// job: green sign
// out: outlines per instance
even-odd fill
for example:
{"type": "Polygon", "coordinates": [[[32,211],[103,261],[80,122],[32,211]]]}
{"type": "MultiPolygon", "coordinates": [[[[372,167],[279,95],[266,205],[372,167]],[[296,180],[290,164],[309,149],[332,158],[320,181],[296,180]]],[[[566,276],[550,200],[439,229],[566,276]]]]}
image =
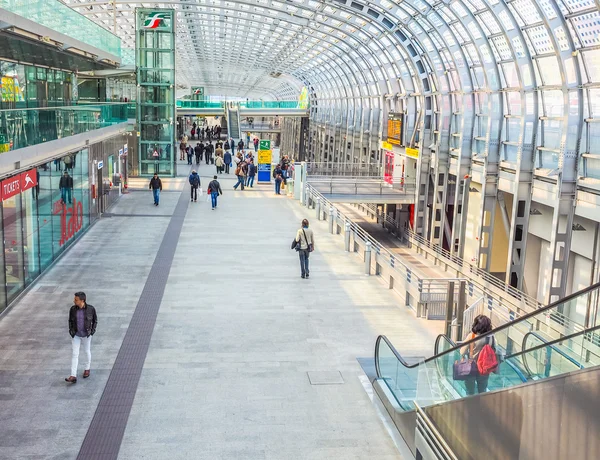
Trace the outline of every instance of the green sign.
{"type": "Polygon", "coordinates": [[[270,150],[270,140],[260,140],[259,147],[260,150],[270,150]]]}
{"type": "Polygon", "coordinates": [[[196,87],[192,86],[191,89],[192,95],[197,96],[204,96],[204,87],[196,87]]]}

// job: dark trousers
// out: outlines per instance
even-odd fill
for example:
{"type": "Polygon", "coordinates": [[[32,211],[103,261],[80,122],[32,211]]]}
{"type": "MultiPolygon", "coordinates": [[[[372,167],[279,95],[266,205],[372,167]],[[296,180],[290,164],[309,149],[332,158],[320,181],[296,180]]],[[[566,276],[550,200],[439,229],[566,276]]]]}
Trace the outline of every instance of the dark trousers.
{"type": "Polygon", "coordinates": [[[275,192],[276,194],[280,194],[281,186],[281,180],[276,180],[275,183],[275,192]]]}
{"type": "Polygon", "coordinates": [[[198,188],[193,186],[191,188],[191,200],[192,198],[195,202],[197,199],[197,192],[198,188]]]}
{"type": "Polygon", "coordinates": [[[301,275],[304,276],[308,276],[309,274],[309,254],[310,254],[308,249],[301,249],[299,252],[300,265],[301,269],[301,275]]]}
{"type": "Polygon", "coordinates": [[[226,163],[224,167],[225,167],[225,173],[229,174],[230,164],[226,163]]]}
{"type": "Polygon", "coordinates": [[[195,157],[196,155],[196,164],[199,165],[200,163],[200,154],[196,154],[195,157]]]}
{"type": "Polygon", "coordinates": [[[210,160],[210,156],[208,154],[205,156],[205,160],[206,164],[209,164],[210,160]]]}
{"type": "Polygon", "coordinates": [[[477,393],[486,393],[489,377],[489,375],[482,375],[478,374],[464,381],[467,395],[475,395],[475,387],[477,384],[477,393]]]}

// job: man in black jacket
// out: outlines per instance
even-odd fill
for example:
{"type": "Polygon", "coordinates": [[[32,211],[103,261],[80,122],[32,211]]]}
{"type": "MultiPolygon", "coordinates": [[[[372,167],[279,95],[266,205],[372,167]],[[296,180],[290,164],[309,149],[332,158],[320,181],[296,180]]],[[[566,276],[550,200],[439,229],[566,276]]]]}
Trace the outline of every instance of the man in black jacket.
{"type": "Polygon", "coordinates": [[[61,193],[61,197],[63,204],[66,204],[68,199],[68,203],[71,204],[73,184],[73,179],[65,169],[64,173],[59,182],[59,186],[61,193]]]}
{"type": "Polygon", "coordinates": [[[153,177],[150,181],[149,185],[149,189],[152,189],[153,193],[154,201],[154,205],[157,206],[159,205],[160,193],[161,190],[162,192],[162,183],[157,173],[154,173],[153,177]]]}
{"type": "Polygon", "coordinates": [[[95,308],[86,302],[86,296],[84,292],[76,292],[74,296],[74,305],[70,308],[68,324],[69,328],[69,333],[72,338],[72,351],[71,374],[65,381],[74,384],[77,382],[77,373],[80,345],[83,344],[87,360],[84,366],[83,378],[90,377],[91,355],[91,341],[92,337],[96,331],[97,323],[97,316],[95,308]]]}
{"type": "Polygon", "coordinates": [[[196,160],[196,165],[199,165],[202,158],[203,151],[204,149],[204,145],[201,143],[197,143],[197,145],[194,149],[196,160]]]}
{"type": "Polygon", "coordinates": [[[214,211],[217,206],[217,197],[222,194],[222,190],[220,184],[217,179],[217,176],[215,175],[213,180],[209,183],[207,192],[211,195],[212,207],[212,211],[213,209],[214,211]]]}

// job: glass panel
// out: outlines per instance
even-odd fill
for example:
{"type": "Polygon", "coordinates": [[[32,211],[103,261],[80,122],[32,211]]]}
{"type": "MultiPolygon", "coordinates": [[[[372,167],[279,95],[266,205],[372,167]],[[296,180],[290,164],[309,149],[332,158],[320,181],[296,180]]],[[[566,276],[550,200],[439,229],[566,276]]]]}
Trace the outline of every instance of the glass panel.
{"type": "MultiPolygon", "coordinates": [[[[40,251],[38,229],[38,212],[39,190],[39,185],[29,190],[22,191],[21,195],[23,202],[23,211],[22,215],[23,223],[23,233],[25,240],[24,253],[25,281],[28,286],[40,273],[39,253],[40,251]]],[[[32,172],[38,176],[38,185],[40,175],[37,169],[32,172]]]]}
{"type": "Polygon", "coordinates": [[[18,194],[10,198],[3,199],[3,217],[5,248],[5,263],[6,273],[7,299],[9,303],[21,292],[24,286],[24,270],[22,229],[21,210],[21,195],[18,194]]]}
{"type": "Polygon", "coordinates": [[[53,180],[57,181],[60,179],[52,177],[53,174],[59,176],[60,159],[38,168],[39,177],[38,181],[39,187],[39,195],[37,195],[39,230],[40,260],[41,270],[45,269],[49,266],[53,259],[52,240],[53,242],[52,213],[53,208],[52,195],[52,187],[51,183],[53,180]]]}
{"type": "MultiPolygon", "coordinates": [[[[115,124],[127,122],[129,114],[127,102],[122,104],[101,104],[55,108],[19,110],[0,110],[0,136],[8,140],[10,150],[22,148],[77,134],[83,133],[115,124]]],[[[38,104],[37,98],[29,99],[31,95],[30,89],[35,88],[34,93],[39,96],[42,86],[28,83],[28,99],[31,103],[38,104]]],[[[42,102],[46,103],[45,95],[42,102]]]]}
{"type": "Polygon", "coordinates": [[[2,8],[56,31],[117,56],[121,56],[121,40],[115,35],[61,2],[56,0],[2,0],[0,4],[2,8]]]}

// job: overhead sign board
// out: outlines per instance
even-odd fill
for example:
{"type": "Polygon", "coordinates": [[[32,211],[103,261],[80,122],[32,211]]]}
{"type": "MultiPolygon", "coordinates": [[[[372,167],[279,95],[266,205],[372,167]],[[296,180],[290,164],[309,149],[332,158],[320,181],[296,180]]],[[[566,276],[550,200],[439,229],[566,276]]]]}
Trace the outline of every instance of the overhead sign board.
{"type": "Polygon", "coordinates": [[[387,142],[396,145],[402,145],[403,124],[404,114],[400,113],[388,113],[387,136],[387,142]]]}
{"type": "Polygon", "coordinates": [[[259,145],[259,150],[270,150],[270,140],[260,140],[259,145]]]}
{"type": "Polygon", "coordinates": [[[191,86],[191,91],[192,95],[197,96],[204,96],[204,87],[191,86]]]}
{"type": "Polygon", "coordinates": [[[99,170],[103,168],[103,161],[99,161],[97,167],[98,171],[99,170]]]}

